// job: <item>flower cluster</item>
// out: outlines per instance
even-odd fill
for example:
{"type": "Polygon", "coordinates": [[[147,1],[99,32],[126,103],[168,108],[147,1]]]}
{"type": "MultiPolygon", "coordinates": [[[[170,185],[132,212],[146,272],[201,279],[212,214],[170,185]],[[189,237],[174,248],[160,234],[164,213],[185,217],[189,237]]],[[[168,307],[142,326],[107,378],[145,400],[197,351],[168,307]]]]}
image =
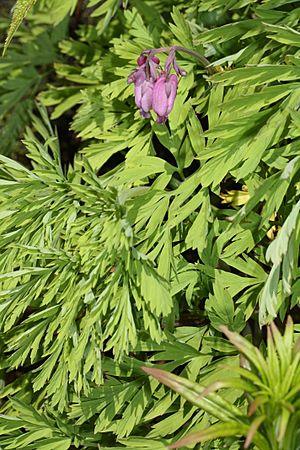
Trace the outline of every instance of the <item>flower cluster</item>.
{"type": "Polygon", "coordinates": [[[164,123],[167,119],[173,107],[176,96],[178,83],[178,76],[185,76],[186,72],[177,65],[175,56],[176,48],[171,48],[163,70],[160,66],[160,60],[154,55],[166,50],[163,48],[159,49],[147,50],[143,51],[137,60],[138,67],[128,78],[128,83],[134,83],[135,102],[139,109],[142,116],[146,118],[150,118],[150,110],[153,110],[157,115],[157,123],[164,123]],[[169,74],[174,67],[176,74],[169,74]]]}

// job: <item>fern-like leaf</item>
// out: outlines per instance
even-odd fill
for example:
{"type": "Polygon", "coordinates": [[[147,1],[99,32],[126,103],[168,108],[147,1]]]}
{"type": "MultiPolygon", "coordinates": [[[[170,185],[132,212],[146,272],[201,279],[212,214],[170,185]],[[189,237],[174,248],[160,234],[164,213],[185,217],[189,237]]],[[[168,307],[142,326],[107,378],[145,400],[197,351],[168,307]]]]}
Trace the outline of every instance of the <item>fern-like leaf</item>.
{"type": "Polygon", "coordinates": [[[4,45],[3,54],[4,55],[14,35],[21,24],[23,20],[29,11],[36,1],[37,0],[17,0],[17,1],[14,8],[13,15],[11,23],[6,40],[4,45]]]}

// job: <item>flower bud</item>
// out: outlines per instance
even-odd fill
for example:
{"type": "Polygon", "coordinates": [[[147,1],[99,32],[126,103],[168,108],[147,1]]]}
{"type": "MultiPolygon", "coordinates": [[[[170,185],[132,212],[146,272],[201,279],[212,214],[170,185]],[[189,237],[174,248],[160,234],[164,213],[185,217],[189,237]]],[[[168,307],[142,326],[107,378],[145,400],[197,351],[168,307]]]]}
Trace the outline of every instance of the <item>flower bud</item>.
{"type": "Polygon", "coordinates": [[[164,66],[164,71],[165,71],[167,76],[168,76],[173,66],[175,58],[175,49],[171,49],[168,56],[164,66]]]}
{"type": "Polygon", "coordinates": [[[147,58],[146,56],[141,54],[138,58],[137,61],[138,66],[142,66],[146,62],[147,58]]]}
{"type": "Polygon", "coordinates": [[[154,56],[151,58],[152,60],[155,64],[159,64],[160,63],[160,59],[158,57],[154,56]]]}
{"type": "Polygon", "coordinates": [[[178,76],[186,76],[186,71],[183,69],[177,64],[175,54],[176,56],[176,52],[175,48],[172,48],[169,53],[168,57],[165,63],[164,69],[167,75],[168,76],[172,68],[173,67],[175,71],[178,76]]]}
{"type": "Polygon", "coordinates": [[[176,59],[174,59],[174,61],[173,66],[175,71],[177,75],[184,76],[188,75],[187,74],[185,70],[179,66],[178,65],[176,61],[176,59]]]}

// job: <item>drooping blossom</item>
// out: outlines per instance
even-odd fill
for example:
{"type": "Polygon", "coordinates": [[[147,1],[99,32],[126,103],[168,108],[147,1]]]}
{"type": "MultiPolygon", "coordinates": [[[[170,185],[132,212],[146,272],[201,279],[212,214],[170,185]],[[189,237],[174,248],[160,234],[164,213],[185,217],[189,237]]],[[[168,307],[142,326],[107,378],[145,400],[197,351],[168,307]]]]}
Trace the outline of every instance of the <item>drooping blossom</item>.
{"type": "Polygon", "coordinates": [[[128,78],[128,83],[134,83],[135,102],[139,109],[142,116],[147,118],[150,117],[149,111],[151,110],[152,106],[152,102],[153,80],[147,80],[145,70],[141,67],[133,72],[128,78]]]}
{"type": "Polygon", "coordinates": [[[156,81],[153,89],[152,106],[153,110],[157,113],[157,123],[164,123],[166,120],[173,107],[176,96],[177,90],[178,81],[177,76],[173,74],[169,76],[164,72],[162,72],[159,77],[156,81]]]}
{"type": "Polygon", "coordinates": [[[152,57],[149,62],[147,57],[143,55],[140,55],[137,61],[138,67],[128,78],[128,83],[134,83],[135,102],[139,109],[142,116],[146,118],[151,117],[149,112],[152,108],[152,96],[155,80],[157,76],[157,68],[156,68],[159,63],[159,59],[155,57],[152,57]]]}

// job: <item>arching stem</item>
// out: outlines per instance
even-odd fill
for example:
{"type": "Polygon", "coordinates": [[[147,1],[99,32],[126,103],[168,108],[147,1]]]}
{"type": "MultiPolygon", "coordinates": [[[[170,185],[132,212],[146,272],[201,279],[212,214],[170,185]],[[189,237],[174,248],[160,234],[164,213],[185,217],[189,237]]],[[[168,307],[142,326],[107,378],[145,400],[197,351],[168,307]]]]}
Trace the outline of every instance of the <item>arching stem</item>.
{"type": "Polygon", "coordinates": [[[155,48],[143,51],[142,54],[148,55],[149,58],[159,53],[169,52],[173,50],[186,53],[194,58],[199,61],[204,68],[208,70],[209,73],[215,73],[220,71],[220,68],[211,66],[209,60],[205,57],[199,53],[197,52],[184,47],[178,46],[173,46],[171,47],[167,47],[155,48]]]}

